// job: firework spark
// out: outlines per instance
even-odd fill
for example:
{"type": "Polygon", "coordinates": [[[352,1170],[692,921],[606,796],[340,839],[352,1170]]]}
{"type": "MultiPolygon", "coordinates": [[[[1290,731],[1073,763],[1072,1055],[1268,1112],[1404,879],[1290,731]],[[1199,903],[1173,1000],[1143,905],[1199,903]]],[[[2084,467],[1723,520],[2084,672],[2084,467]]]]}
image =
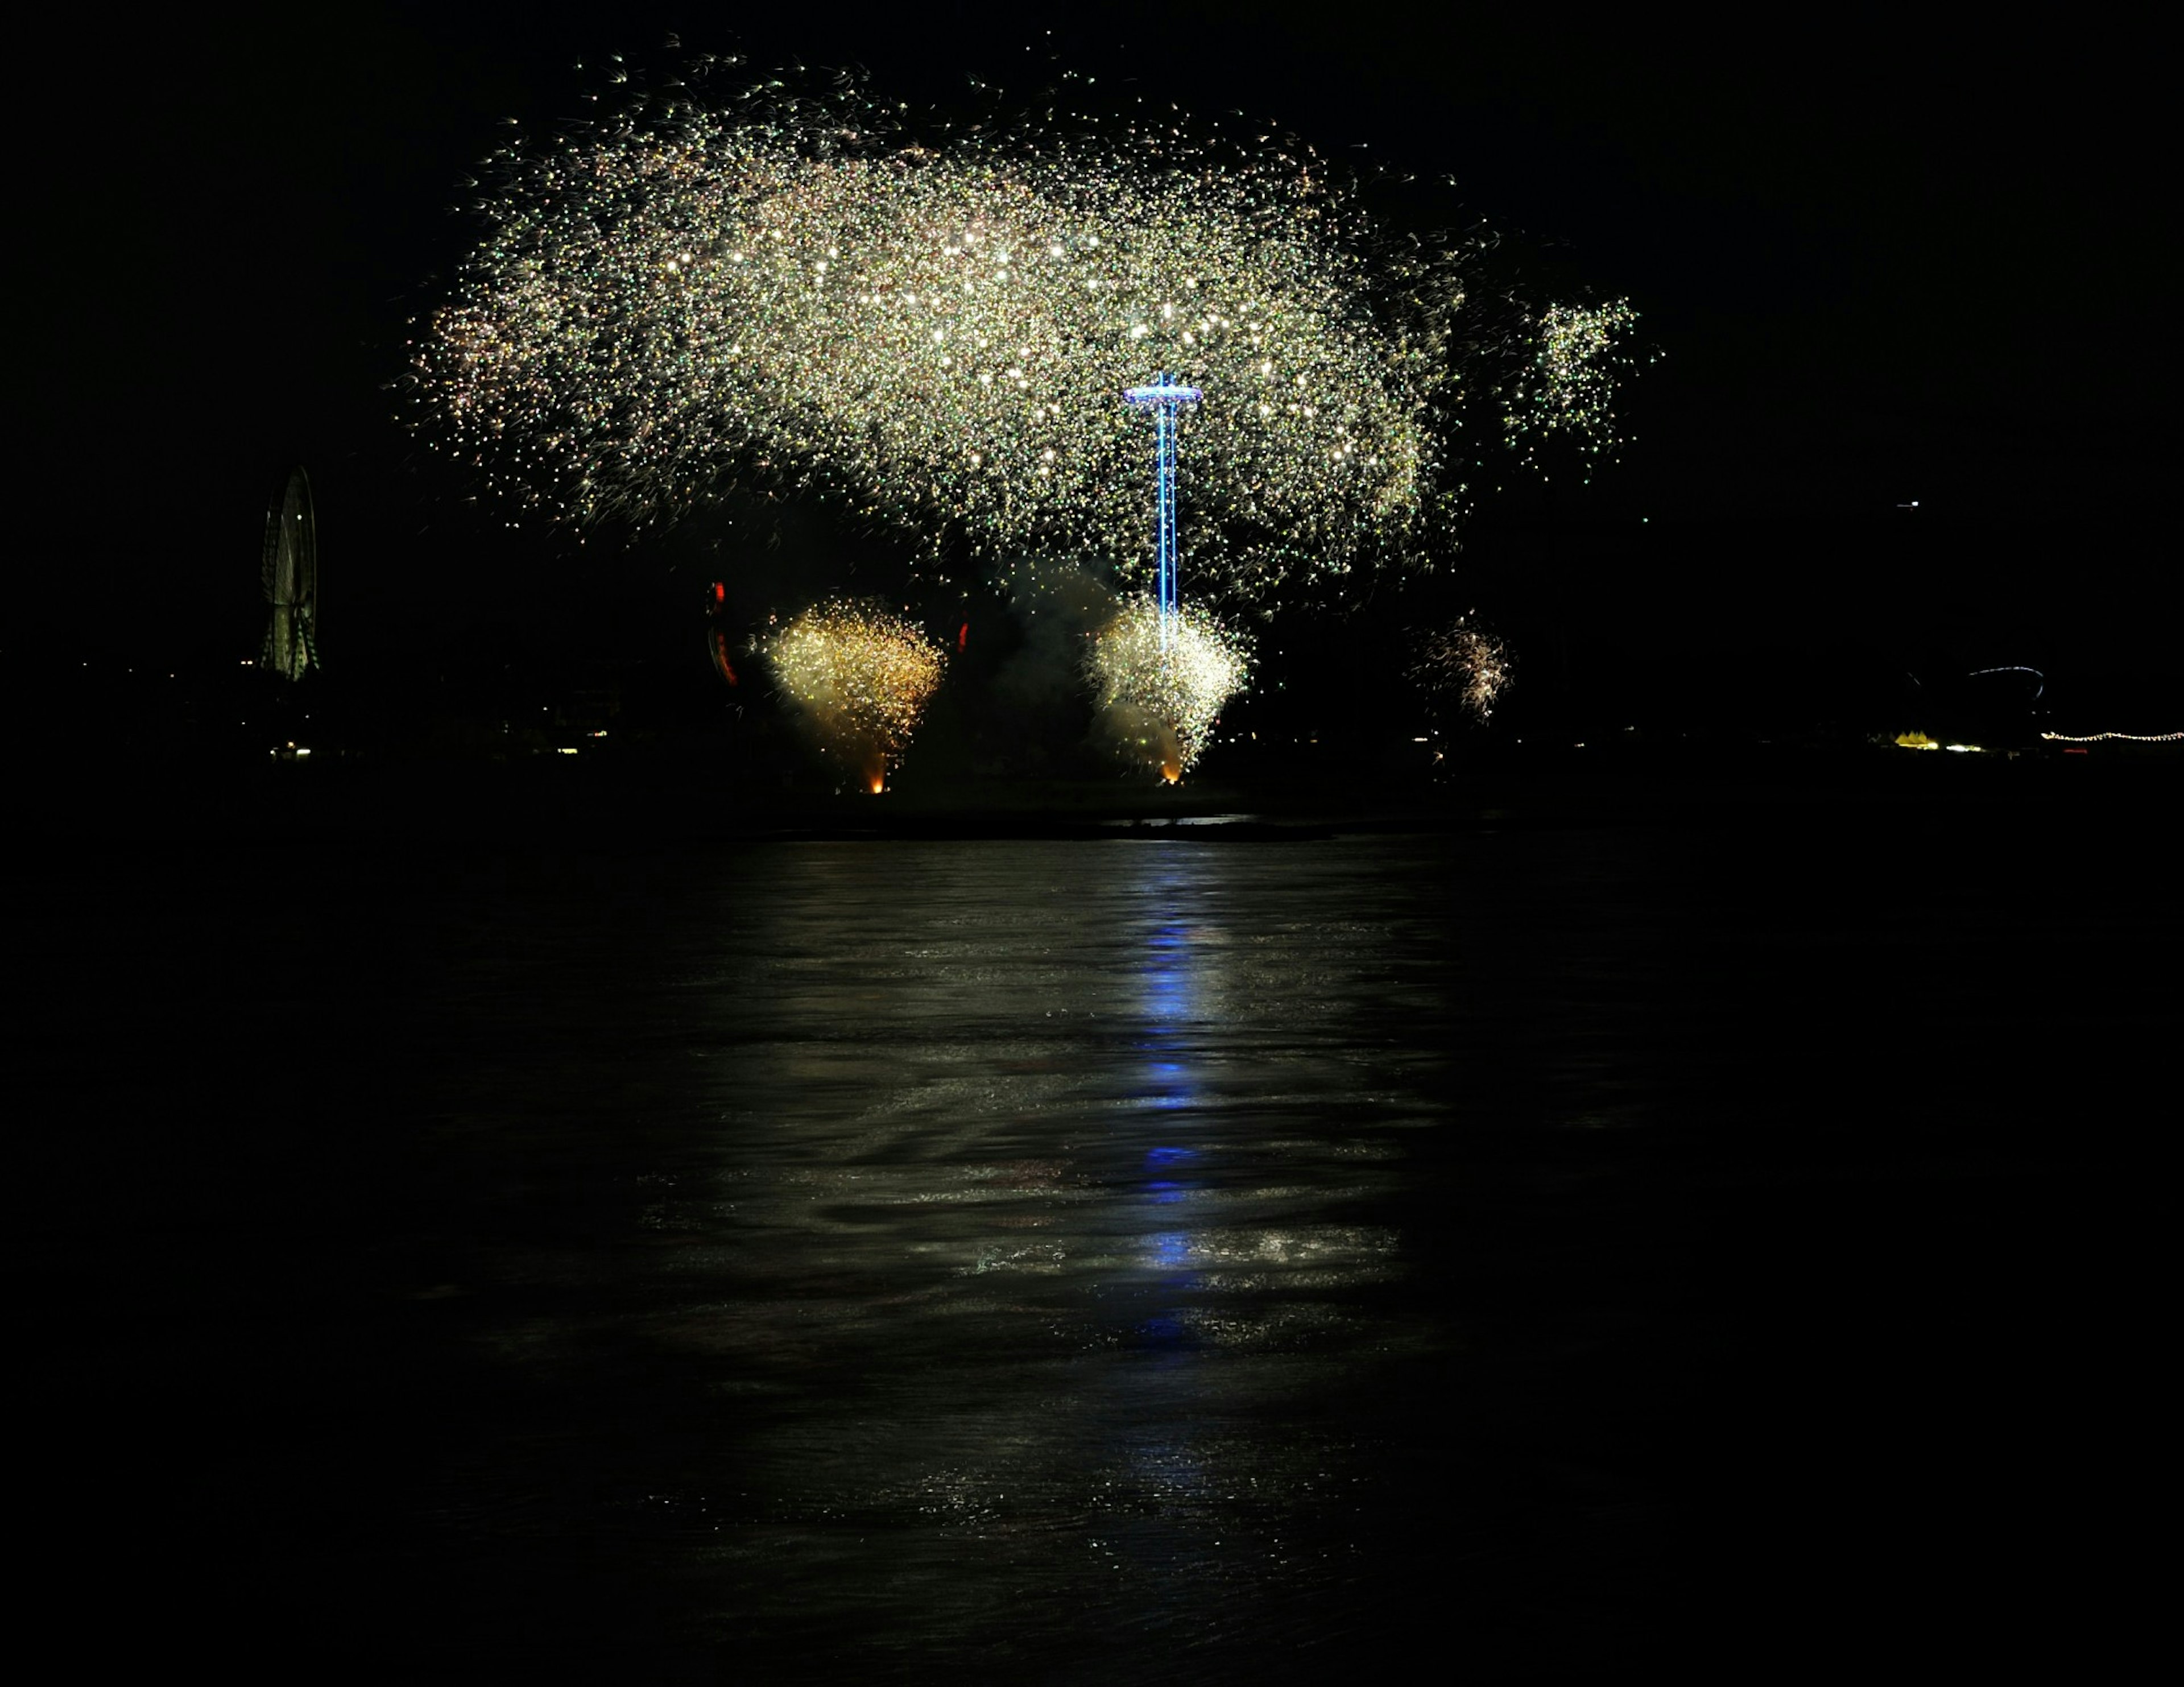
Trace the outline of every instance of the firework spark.
{"type": "Polygon", "coordinates": [[[1092,641],[1085,668],[1104,719],[1127,757],[1150,761],[1173,782],[1196,760],[1223,706],[1245,683],[1249,658],[1245,642],[1195,605],[1181,606],[1169,615],[1164,649],[1160,606],[1152,598],[1129,600],[1092,641]]]}
{"type": "Polygon", "coordinates": [[[1483,725],[1490,717],[1496,702],[1511,682],[1515,661],[1501,640],[1469,614],[1423,639],[1418,658],[1410,671],[1412,678],[1429,693],[1454,697],[1460,707],[1483,725]]]}
{"type": "Polygon", "coordinates": [[[900,759],[943,676],[944,652],[913,624],[876,605],[832,602],[815,607],[792,619],[764,644],[765,654],[783,693],[807,722],[824,750],[853,764],[875,794],[883,788],[888,767],[900,759]]]}
{"type": "Polygon", "coordinates": [[[1502,421],[1509,443],[1535,467],[1540,443],[1557,434],[1574,437],[1586,457],[1596,458],[1617,443],[1617,424],[1612,406],[1621,374],[1631,359],[1620,348],[1637,315],[1627,300],[1599,306],[1549,305],[1540,315],[1531,368],[1506,400],[1502,421]]]}
{"type": "Polygon", "coordinates": [[[1434,451],[1405,348],[1371,328],[1359,261],[1327,237],[1330,209],[1311,171],[1266,159],[1196,168],[1053,142],[1043,153],[992,140],[922,149],[874,128],[877,114],[844,93],[822,101],[633,113],[543,156],[504,158],[505,187],[484,207],[490,231],[414,354],[415,381],[452,449],[579,521],[615,512],[649,520],[742,481],[774,490],[816,484],[848,494],[865,516],[963,535],[976,550],[1103,556],[1129,577],[1145,567],[1141,443],[1115,395],[1163,366],[1205,387],[1190,496],[1201,531],[1224,530],[1218,567],[1228,582],[1258,591],[1294,571],[1343,568],[1368,533],[1417,520],[1434,451]]]}
{"type": "Polygon", "coordinates": [[[1291,138],[1208,138],[1178,114],[1120,127],[1063,114],[922,131],[851,76],[819,88],[775,75],[732,91],[726,62],[696,61],[660,92],[630,94],[619,112],[549,142],[525,135],[488,164],[480,241],[413,343],[406,387],[425,437],[504,493],[556,520],[666,521],[714,497],[825,494],[858,520],[922,539],[933,575],[950,555],[1072,557],[1140,588],[1154,568],[1142,439],[1116,395],[1163,368],[1206,395],[1190,422],[1186,572],[1196,591],[1271,612],[1287,595],[1381,558],[1414,558],[1458,513],[1449,443],[1502,437],[1528,459],[1548,435],[1606,432],[1629,306],[1523,308],[1513,291],[1471,288],[1484,238],[1394,239],[1365,216],[1357,186],[1291,138]],[[1468,424],[1470,404],[1496,407],[1501,426],[1468,424]]]}

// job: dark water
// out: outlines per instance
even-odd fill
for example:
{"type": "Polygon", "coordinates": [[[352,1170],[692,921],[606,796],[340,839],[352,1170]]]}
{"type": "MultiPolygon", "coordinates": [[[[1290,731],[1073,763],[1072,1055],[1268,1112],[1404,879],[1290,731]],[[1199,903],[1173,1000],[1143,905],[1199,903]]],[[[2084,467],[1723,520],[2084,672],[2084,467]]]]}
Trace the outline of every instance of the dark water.
{"type": "Polygon", "coordinates": [[[1295,841],[742,842],[669,850],[327,849],[266,864],[204,845],[149,866],[125,849],[76,851],[24,908],[13,1216],[30,1536],[52,1567],[48,1604],[145,1653],[279,1679],[1301,1679],[1430,1657],[1474,1676],[1791,1678],[1888,1641],[1904,1657],[2098,1656],[2097,1606],[2137,1586],[2118,1502],[2152,1443],[2153,1261],[2141,1203],[2176,998],[2159,981],[2184,932],[2152,838],[2109,838],[2100,859],[2143,873],[2131,899],[2086,894],[2092,850],[2054,821],[1776,811],[1704,821],[1295,841]]]}

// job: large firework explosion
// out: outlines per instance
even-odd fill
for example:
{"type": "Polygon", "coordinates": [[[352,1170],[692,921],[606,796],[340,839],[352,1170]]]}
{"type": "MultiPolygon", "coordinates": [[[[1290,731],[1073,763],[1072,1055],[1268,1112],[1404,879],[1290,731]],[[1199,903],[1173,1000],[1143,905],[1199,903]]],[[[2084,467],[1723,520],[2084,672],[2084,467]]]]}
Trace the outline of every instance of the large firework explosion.
{"type": "Polygon", "coordinates": [[[811,728],[824,750],[850,763],[874,794],[883,789],[888,769],[905,751],[942,676],[946,660],[942,649],[910,621],[877,605],[839,602],[820,604],[794,617],[765,642],[764,651],[782,693],[811,728]]]}
{"type": "MultiPolygon", "coordinates": [[[[1098,559],[1128,582],[1150,570],[1150,445],[1118,395],[1158,368],[1205,389],[1187,443],[1186,570],[1201,588],[1272,609],[1284,583],[1340,572],[1440,522],[1440,445],[1468,391],[1479,331],[1451,329],[1467,299],[1452,261],[1379,263],[1388,249],[1321,162],[1292,143],[1201,142],[1177,122],[1112,131],[1045,118],[919,139],[852,78],[812,95],[767,81],[731,92],[725,66],[705,64],[684,84],[546,148],[512,146],[491,165],[483,237],[412,351],[414,388],[437,442],[555,516],[663,519],[728,489],[831,491],[864,516],[972,553],[1098,559]]],[[[1602,416],[1607,347],[1629,318],[1595,314],[1590,337],[1552,315],[1490,330],[1500,340],[1539,334],[1545,376],[1496,390],[1528,415],[1504,424],[1514,435],[1602,416]]]]}
{"type": "Polygon", "coordinates": [[[1165,638],[1159,605],[1149,597],[1126,601],[1113,621],[1092,637],[1085,669],[1107,729],[1127,759],[1151,764],[1173,782],[1196,760],[1223,705],[1245,684],[1249,654],[1245,643],[1197,606],[1185,604],[1166,620],[1165,638]]]}

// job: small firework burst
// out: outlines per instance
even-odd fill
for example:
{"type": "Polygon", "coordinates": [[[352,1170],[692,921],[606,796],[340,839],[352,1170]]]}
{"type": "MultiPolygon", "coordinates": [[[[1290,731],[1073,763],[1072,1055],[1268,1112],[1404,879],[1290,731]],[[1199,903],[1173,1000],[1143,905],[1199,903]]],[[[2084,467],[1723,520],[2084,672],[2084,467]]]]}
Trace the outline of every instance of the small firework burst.
{"type": "Polygon", "coordinates": [[[1587,459],[1614,449],[1618,435],[1613,406],[1622,374],[1633,361],[1626,345],[1638,314],[1627,299],[1596,306],[1550,304],[1538,317],[1536,347],[1529,370],[1506,403],[1502,423],[1510,444],[1536,467],[1540,443],[1555,435],[1574,436],[1587,459]]]}
{"type": "Polygon", "coordinates": [[[1409,671],[1412,680],[1430,694],[1453,698],[1460,707],[1483,725],[1513,676],[1514,660],[1503,643],[1473,615],[1467,612],[1446,627],[1430,633],[1420,642],[1418,656],[1409,671]]]}
{"type": "Polygon", "coordinates": [[[945,669],[945,652],[911,622],[876,604],[832,601],[808,610],[783,626],[763,647],[781,691],[810,727],[823,749],[853,764],[875,793],[883,788],[887,770],[904,753],[945,669]]]}
{"type": "Polygon", "coordinates": [[[1093,637],[1085,668],[1104,719],[1126,755],[1153,762],[1172,783],[1196,760],[1223,706],[1244,685],[1250,660],[1245,642],[1202,610],[1187,604],[1168,617],[1165,646],[1158,605],[1148,597],[1126,601],[1113,621],[1093,637]]]}

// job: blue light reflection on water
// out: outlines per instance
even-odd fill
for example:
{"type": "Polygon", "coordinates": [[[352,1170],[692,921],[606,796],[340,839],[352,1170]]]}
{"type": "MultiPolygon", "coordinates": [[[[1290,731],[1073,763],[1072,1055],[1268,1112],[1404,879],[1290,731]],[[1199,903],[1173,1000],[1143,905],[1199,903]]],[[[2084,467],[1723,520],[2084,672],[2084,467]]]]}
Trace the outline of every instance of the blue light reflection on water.
{"type": "MultiPolygon", "coordinates": [[[[1356,1481],[1357,1434],[1328,1401],[1352,1400],[1385,1348],[1384,1306],[1367,1288],[1397,1274],[1390,1129],[1430,1111],[1383,1055],[1361,1094],[1353,1052],[1385,1033],[1386,889],[1417,876],[1311,848],[1253,856],[1223,846],[1117,843],[782,848],[754,868],[689,970],[587,1000],[602,1047],[644,1048],[667,1117],[696,1097],[705,1127],[687,1150],[647,1171],[644,1243],[617,1256],[614,1304],[644,1309],[628,1322],[526,1325],[521,1350],[565,1367],[621,1341],[641,1347],[617,1371],[693,1376],[692,1431],[641,1450],[632,1489],[704,1524],[703,1603],[768,1647],[804,1644],[873,1662],[841,1625],[878,1624],[905,1646],[963,1647],[999,1622],[1028,1646],[1042,1628],[1180,1637],[1199,1633],[1211,1607],[1301,1639],[1312,1611],[1346,1599],[1357,1511],[1323,1504],[1356,1481]],[[1349,888],[1329,917],[1329,875],[1349,888]]],[[[590,1107],[626,1117],[626,1064],[590,1107]]],[[[551,1263],[526,1256],[511,1269],[550,1280],[551,1263]]]]}
{"type": "MultiPolygon", "coordinates": [[[[1188,885],[1184,871],[1169,870],[1155,875],[1148,890],[1154,921],[1145,938],[1145,959],[1139,972],[1145,1047],[1155,1057],[1146,1062],[1145,1096],[1154,1108],[1165,1111],[1190,1111],[1195,1104],[1197,1086],[1190,1060],[1192,1024],[1198,1006],[1192,930],[1173,910],[1188,885]]],[[[1164,1228],[1144,1238],[1140,1248],[1156,1278],[1156,1299],[1163,1302],[1137,1328],[1140,1340],[1153,1347],[1177,1349],[1190,1342],[1187,1304],[1201,1284],[1189,1267],[1192,1249],[1188,1232],[1164,1228]]],[[[1153,1175],[1144,1183],[1146,1203],[1155,1208],[1185,1205],[1201,1184],[1167,1174],[1198,1157],[1196,1150],[1179,1144],[1149,1148],[1144,1160],[1153,1175]]]]}
{"type": "MultiPolygon", "coordinates": [[[[2103,955],[2131,983],[2179,929],[2160,905],[2103,935],[2017,908],[2003,871],[2060,846],[2065,820],[2002,855],[1984,803],[1955,860],[1998,863],[1907,910],[1892,877],[1903,812],[1875,816],[1871,850],[1774,856],[1743,804],[1718,832],[1542,828],[1494,839],[1175,851],[1154,843],[784,846],[346,866],[353,905],[324,896],[322,851],[268,928],[261,872],[117,903],[109,857],[31,930],[86,1025],[43,1024],[83,1073],[81,1173],[34,1178],[32,1322],[83,1325],[32,1380],[81,1417],[45,1460],[67,1492],[66,1597],[114,1608],[170,1584],[159,1645],[323,1628],[329,1588],[381,1632],[384,1670],[590,1680],[1311,1680],[1429,1655],[1480,1679],[1641,1679],[1626,1655],[1671,1531],[1642,1497],[1648,1443],[1719,1447],[1738,1493],[1737,1573],[1700,1586],[1708,1632],[1746,1595],[1762,1617],[1726,1680],[1788,1634],[1839,1625],[1843,1564],[1944,1614],[1914,1644],[1963,1651],[1962,1603],[1933,1598],[1929,1562],[1960,1557],[1995,1608],[2092,1609],[2141,1567],[2040,1491],[2087,1489],[2081,1450],[2108,1435],[2124,1493],[2142,1446],[2040,1395],[1993,1422],[2029,1352],[2102,1381],[2096,1350],[2136,1356],[2151,1316],[2115,1290],[2136,1262],[2100,1250],[2116,1161],[2062,1190],[2083,1207],[2077,1276],[2021,1238],[2054,1220],[2056,1192],[1990,1194],[2013,1152],[2050,1183],[2060,1138],[2097,1124],[2079,1059],[2025,1065],[2039,1038],[1981,989],[1948,1002],[1992,906],[2065,966],[2103,955]],[[348,1022],[366,995],[404,1005],[273,1069],[320,1085],[309,1131],[239,1042],[200,962],[240,930],[251,977],[281,977],[320,1023],[348,1022]],[[1936,1456],[2000,1497],[1891,1555],[1861,1500],[1933,1493],[1936,1456]],[[1743,1202],[1703,1299],[1690,1299],[1679,1224],[1708,1165],[1743,1202]],[[1907,1089],[1863,1029],[1936,1013],[1964,1056],[1907,1089]],[[1876,1266],[1870,1318],[1819,1239],[1858,1233],[1890,1267],[1966,1243],[1918,1294],[1876,1266]],[[1959,1311],[1969,1260],[1999,1271],[1994,1349],[1934,1341],[1930,1310],[1959,1311]],[[113,1134],[181,1077],[236,1128],[113,1134]],[[109,1027],[180,1014],[161,1063],[115,1064],[109,1027]],[[657,1668],[638,1649],[671,1631],[717,1644],[721,1670],[657,1668]],[[2043,1543],[2092,1540],[2081,1600],[2058,1598],[2043,1543]],[[1733,1384],[1691,1397],[1677,1350],[1719,1340],[1733,1384]],[[1848,1552],[1797,1503],[1847,1476],[1848,1552]],[[1196,1346],[1132,1339],[1147,1317],[1173,1317],[1196,1346]],[[1903,1366],[1871,1371],[1874,1331],[1901,1332],[1903,1366]],[[1776,1386],[1819,1402],[1797,1420],[1771,1415],[1776,1386]],[[1992,1114],[1999,1161],[1964,1150],[1992,1114]]],[[[2090,1047],[2145,1007],[2120,983],[2044,1042],[2090,1047]]],[[[1903,1646],[1902,1608],[1883,1603],[1857,1643],[1903,1646]]],[[[1802,812],[1780,834],[1852,838],[1802,812]]]]}
{"type": "MultiPolygon", "coordinates": [[[[1147,937],[1145,960],[1139,973],[1146,1047],[1154,1056],[1147,1064],[1146,1100],[1156,1108],[1183,1108],[1191,1105],[1191,1075],[1181,1055],[1188,1046],[1188,1026],[1194,1012],[1190,935],[1184,925],[1174,920],[1162,920],[1147,937]]],[[[1173,889],[1173,879],[1156,881],[1153,890],[1173,889]]]]}

